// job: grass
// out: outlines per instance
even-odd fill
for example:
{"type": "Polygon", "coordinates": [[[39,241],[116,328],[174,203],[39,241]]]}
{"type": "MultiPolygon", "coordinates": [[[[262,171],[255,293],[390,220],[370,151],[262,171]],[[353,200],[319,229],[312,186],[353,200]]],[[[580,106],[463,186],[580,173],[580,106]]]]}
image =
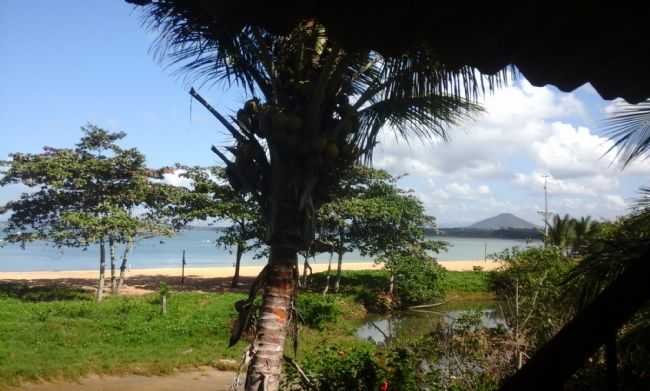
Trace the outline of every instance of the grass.
{"type": "Polygon", "coordinates": [[[443,285],[445,289],[449,292],[478,293],[489,291],[488,280],[489,273],[482,271],[448,271],[443,285]]]}
{"type": "MultiPolygon", "coordinates": [[[[61,378],[76,379],[88,373],[107,374],[133,373],[144,374],[157,374],[168,373],[177,368],[211,365],[222,358],[239,360],[247,342],[242,341],[232,348],[227,348],[231,323],[236,315],[233,304],[244,295],[232,293],[173,293],[168,301],[168,315],[161,315],[158,295],[154,294],[140,297],[110,297],[98,304],[93,301],[91,296],[79,290],[60,288],[28,288],[12,285],[0,285],[0,388],[18,384],[23,381],[61,378]]],[[[336,297],[342,315],[326,327],[324,333],[301,326],[299,355],[304,354],[328,341],[354,344],[353,332],[366,314],[362,306],[349,297],[336,297]]]]}
{"type": "MultiPolygon", "coordinates": [[[[239,360],[246,345],[244,340],[232,348],[227,348],[231,323],[235,316],[234,303],[245,296],[235,293],[172,293],[168,303],[168,315],[160,315],[159,297],[155,294],[138,297],[110,297],[100,304],[94,302],[92,296],[80,289],[43,287],[27,287],[22,285],[0,284],[0,388],[26,381],[61,378],[76,379],[88,373],[107,374],[134,373],[150,375],[168,373],[178,368],[212,365],[219,359],[239,360]]],[[[302,357],[316,351],[322,346],[334,344],[350,348],[366,343],[353,335],[366,316],[366,310],[355,299],[365,292],[385,290],[388,284],[388,273],[380,270],[367,271],[343,271],[341,284],[343,294],[330,296],[339,310],[336,318],[328,318],[326,326],[312,328],[301,324],[297,357],[302,357]]],[[[444,284],[450,298],[462,300],[485,299],[488,294],[487,272],[448,272],[444,284]]],[[[325,281],[324,272],[313,275],[313,285],[317,290],[325,281]]],[[[320,293],[302,293],[302,297],[311,296],[315,299],[305,302],[319,302],[320,293]]],[[[293,351],[292,341],[288,341],[287,352],[293,351]]]]}
{"type": "MultiPolygon", "coordinates": [[[[464,293],[489,293],[488,278],[489,273],[484,271],[448,271],[444,280],[443,286],[446,291],[453,294],[464,293]]],[[[365,270],[361,271],[342,271],[341,278],[341,290],[344,292],[355,292],[361,290],[384,290],[388,287],[389,275],[387,271],[381,270],[365,270]]],[[[324,286],[326,274],[322,272],[313,275],[314,286],[318,288],[324,286]]],[[[334,272],[329,283],[333,286],[334,278],[334,272]]]]}

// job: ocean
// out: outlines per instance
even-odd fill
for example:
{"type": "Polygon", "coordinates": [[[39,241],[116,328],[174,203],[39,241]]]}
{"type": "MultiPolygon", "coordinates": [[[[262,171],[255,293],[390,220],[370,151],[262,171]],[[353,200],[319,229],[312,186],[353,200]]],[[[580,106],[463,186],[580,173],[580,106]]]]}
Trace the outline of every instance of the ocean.
{"type": "MultiPolygon", "coordinates": [[[[178,267],[181,263],[183,249],[186,250],[186,267],[232,266],[234,262],[234,252],[214,245],[218,232],[206,229],[192,229],[183,231],[171,238],[150,238],[137,242],[129,257],[129,268],[153,268],[178,267]]],[[[16,244],[0,242],[0,271],[7,272],[32,271],[87,270],[95,270],[98,266],[98,249],[95,245],[85,250],[77,248],[58,248],[43,242],[27,243],[25,249],[16,244]]],[[[440,260],[482,260],[486,251],[488,255],[514,246],[523,247],[537,244],[519,240],[488,238],[444,237],[432,237],[433,239],[444,240],[450,244],[448,251],[435,255],[440,260]]],[[[242,259],[242,265],[264,265],[267,259],[254,259],[253,253],[246,253],[242,259]]],[[[344,261],[372,261],[356,252],[345,254],[344,261]]],[[[316,263],[327,263],[329,254],[320,254],[316,259],[316,263]]],[[[121,253],[121,247],[118,252],[118,257],[121,253]]]]}

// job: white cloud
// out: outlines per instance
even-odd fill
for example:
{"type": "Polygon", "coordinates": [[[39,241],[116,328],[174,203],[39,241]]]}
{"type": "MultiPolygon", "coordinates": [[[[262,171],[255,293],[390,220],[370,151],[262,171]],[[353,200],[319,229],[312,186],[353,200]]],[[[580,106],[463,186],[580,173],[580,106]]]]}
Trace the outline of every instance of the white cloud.
{"type": "MultiPolygon", "coordinates": [[[[615,161],[615,152],[607,154],[613,143],[585,125],[595,123],[602,118],[589,118],[587,113],[602,112],[600,107],[587,109],[577,93],[565,94],[546,87],[534,87],[525,81],[518,85],[499,90],[484,99],[486,112],[462,125],[449,130],[450,142],[435,141],[424,143],[413,139],[410,144],[400,140],[389,130],[379,134],[379,146],[375,150],[375,165],[395,174],[410,173],[415,185],[411,185],[421,195],[428,210],[442,221],[462,221],[505,211],[521,214],[530,220],[538,219],[536,212],[543,203],[543,173],[549,174],[548,187],[554,209],[575,215],[592,214],[599,217],[610,218],[624,213],[623,195],[628,195],[650,175],[650,160],[635,162],[624,170],[615,161]],[[603,195],[618,195],[621,199],[608,198],[603,195]]],[[[581,88],[590,95],[592,103],[595,92],[591,86],[586,85],[581,88]]]]}
{"type": "Polygon", "coordinates": [[[610,206],[610,207],[618,209],[623,209],[627,208],[627,204],[623,198],[619,195],[607,194],[609,195],[605,195],[605,199],[606,199],[610,206]]]}
{"type": "Polygon", "coordinates": [[[180,176],[186,172],[186,170],[181,169],[177,169],[170,173],[164,173],[162,179],[156,179],[153,181],[173,186],[190,188],[192,185],[192,181],[186,177],[180,176]]]}

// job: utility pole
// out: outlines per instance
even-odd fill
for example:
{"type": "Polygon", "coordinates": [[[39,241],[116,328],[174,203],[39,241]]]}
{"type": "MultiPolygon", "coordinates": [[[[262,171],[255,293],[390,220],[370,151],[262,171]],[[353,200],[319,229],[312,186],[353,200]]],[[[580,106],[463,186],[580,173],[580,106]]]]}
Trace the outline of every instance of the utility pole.
{"type": "Polygon", "coordinates": [[[543,215],[544,225],[544,244],[545,246],[547,241],[549,230],[549,226],[548,195],[548,178],[551,177],[547,174],[543,174],[544,182],[544,211],[537,211],[538,214],[543,215]]]}
{"type": "Polygon", "coordinates": [[[545,202],[544,211],[544,221],[545,225],[544,236],[545,245],[548,237],[548,206],[547,185],[547,180],[549,176],[550,175],[546,174],[543,176],[544,180],[544,204],[545,202]]]}

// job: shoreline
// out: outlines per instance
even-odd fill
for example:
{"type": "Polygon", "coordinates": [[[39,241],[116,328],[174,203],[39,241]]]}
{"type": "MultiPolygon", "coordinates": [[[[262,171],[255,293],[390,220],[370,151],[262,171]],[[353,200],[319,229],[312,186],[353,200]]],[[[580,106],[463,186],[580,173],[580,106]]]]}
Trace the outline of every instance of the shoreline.
{"type": "MultiPolygon", "coordinates": [[[[73,270],[69,271],[39,271],[17,272],[0,272],[0,280],[42,280],[65,279],[90,279],[98,277],[98,270],[73,270]]],[[[500,264],[494,261],[470,260],[456,260],[452,261],[437,261],[441,266],[450,271],[471,271],[475,266],[479,266],[485,271],[495,270],[500,264]]],[[[233,266],[215,266],[211,267],[185,267],[185,277],[204,278],[232,277],[233,273],[233,266]]],[[[181,267],[173,268],[152,268],[132,269],[127,272],[127,278],[138,276],[149,276],[181,277],[181,267]]],[[[350,261],[342,263],[342,270],[380,270],[383,265],[370,262],[359,262],[350,261]]],[[[239,274],[244,277],[254,277],[258,275],[264,265],[242,266],[239,274]]],[[[318,263],[311,265],[314,273],[327,271],[328,264],[318,263]]],[[[336,271],[336,262],[332,263],[332,270],[336,271]]],[[[110,276],[110,272],[107,268],[106,277],[110,276]]],[[[302,262],[299,267],[302,274],[302,262]]]]}

